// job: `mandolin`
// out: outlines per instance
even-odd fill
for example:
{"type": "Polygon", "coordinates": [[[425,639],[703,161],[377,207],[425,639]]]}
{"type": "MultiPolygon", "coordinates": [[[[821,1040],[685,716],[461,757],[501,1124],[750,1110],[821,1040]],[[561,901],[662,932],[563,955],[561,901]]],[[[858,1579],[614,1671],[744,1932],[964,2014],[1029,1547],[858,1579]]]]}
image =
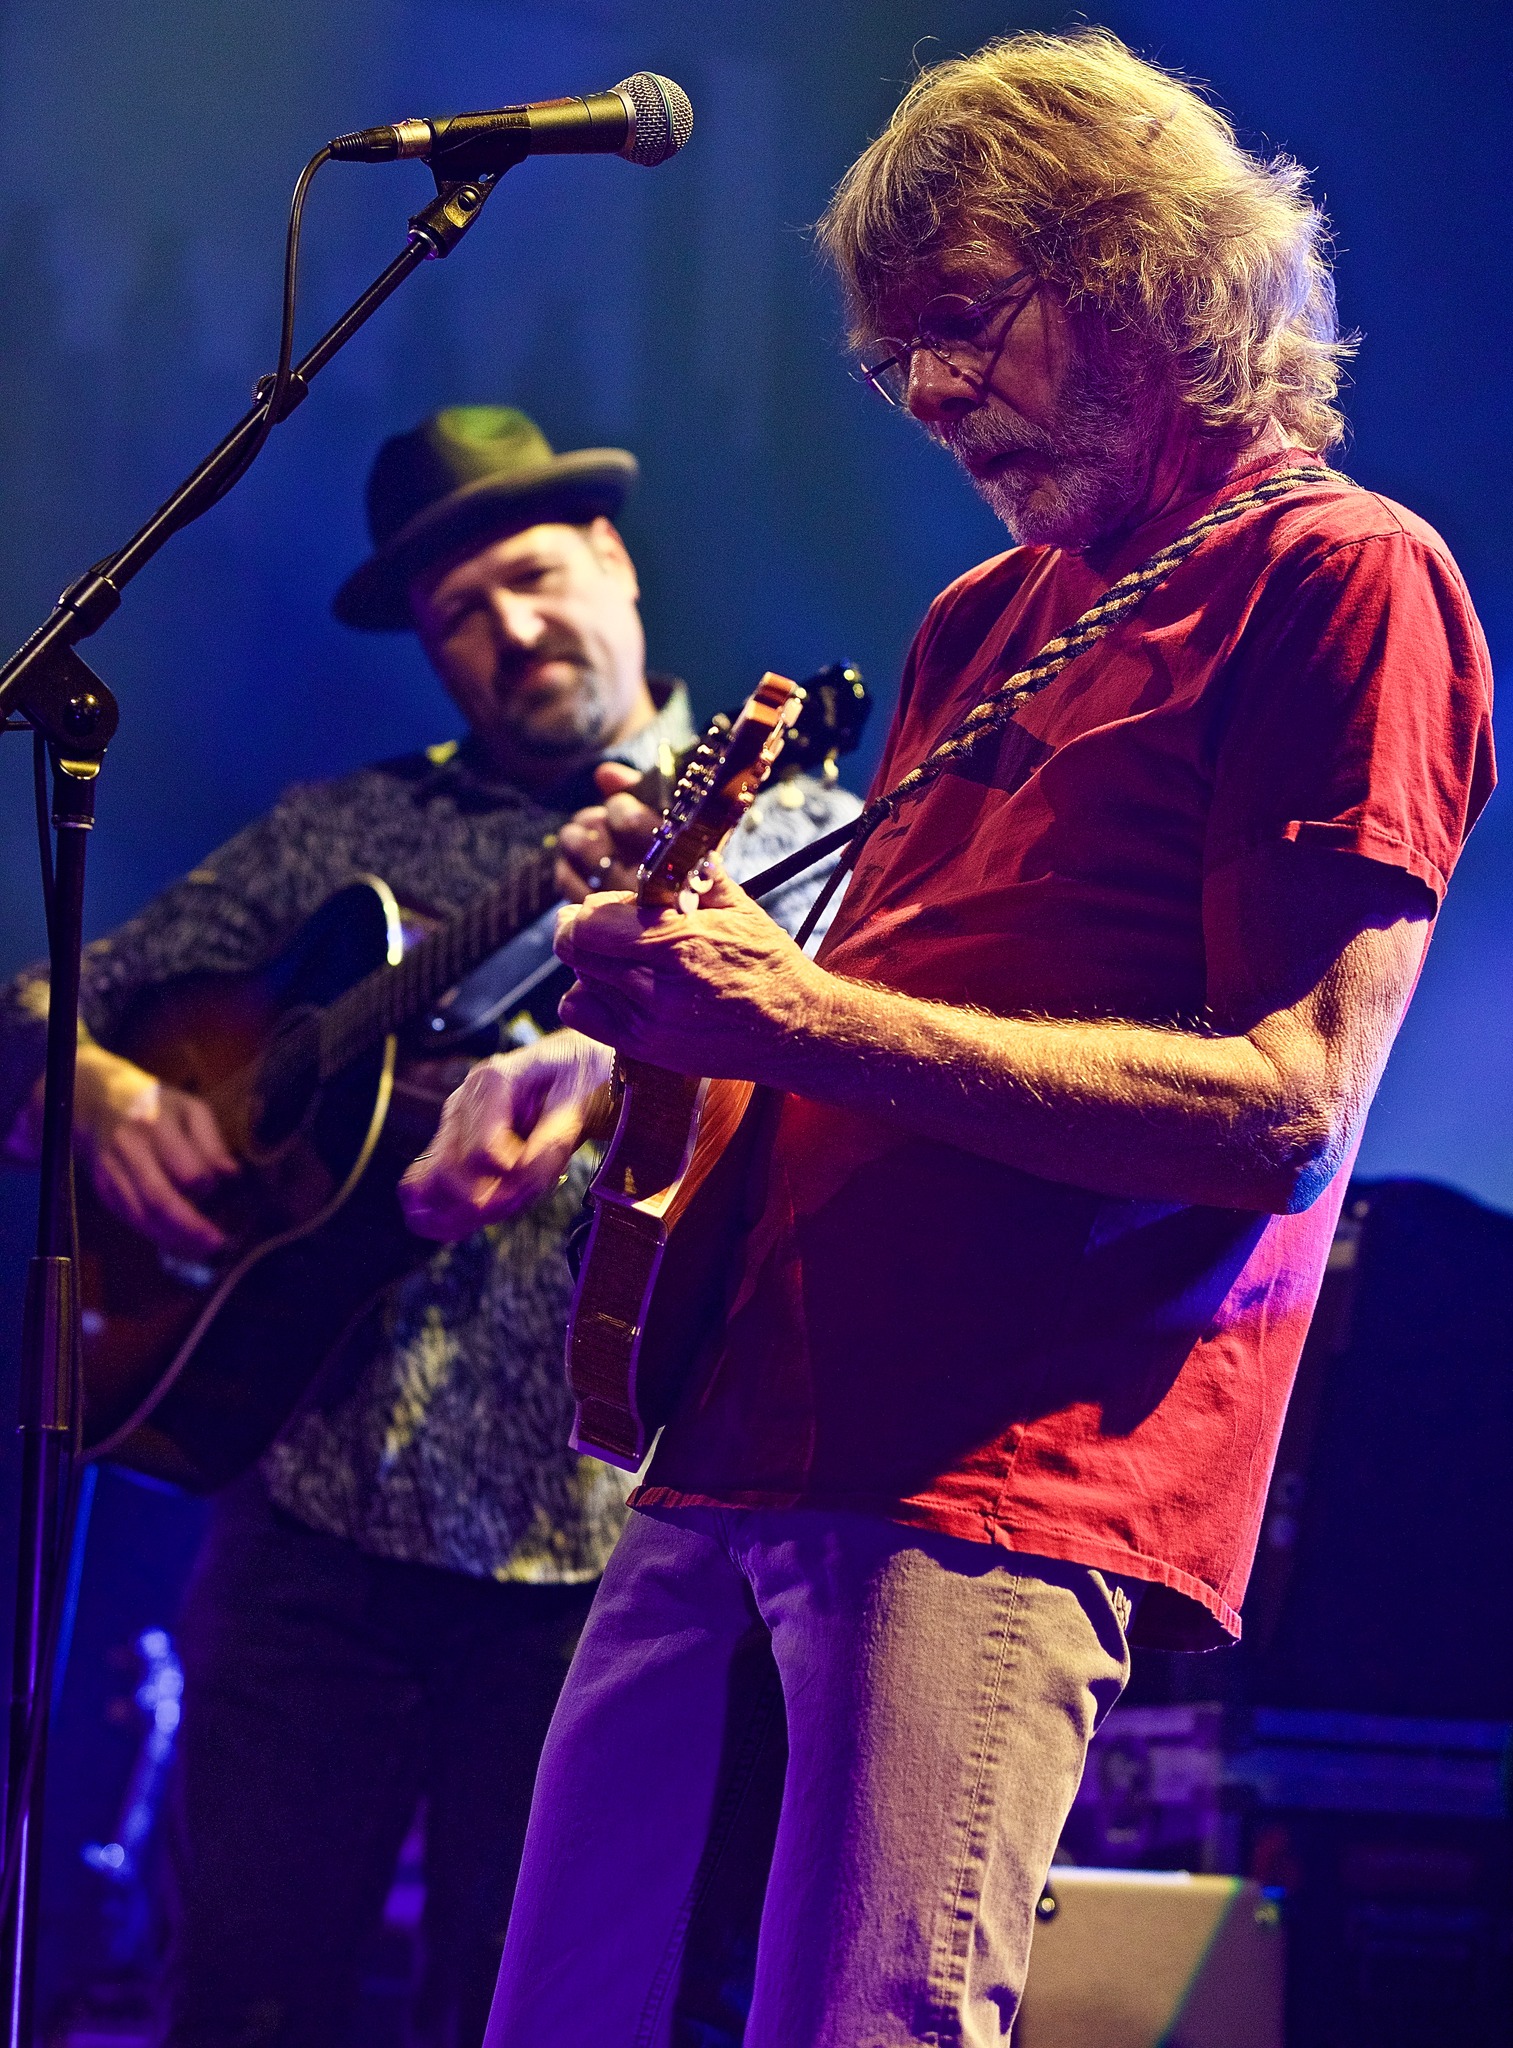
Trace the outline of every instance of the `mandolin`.
{"type": "MultiPolygon", "coordinates": [[[[728,1252],[738,1232],[746,1154],[735,1140],[754,1091],[751,1082],[689,1076],[619,1056],[614,1070],[619,1112],[614,1133],[588,1196],[590,1215],[567,1337],[567,1378],[576,1403],[571,1445],[626,1470],[639,1469],[723,1303],[728,1252]]],[[[696,915],[701,865],[722,847],[773,768],[803,701],[800,686],[769,672],[729,732],[704,743],[688,766],[638,874],[637,903],[696,915]]]]}
{"type": "MultiPolygon", "coordinates": [[[[113,1034],[108,1048],[209,1104],[243,1170],[204,1203],[232,1244],[217,1260],[183,1260],[162,1252],[103,1207],[84,1180],[79,1187],[85,1450],[201,1492],[228,1483],[262,1454],[389,1285],[424,1262],[436,1248],[408,1232],[396,1195],[398,1176],[430,1139],[443,1102],[471,1059],[400,1061],[403,1033],[448,1048],[448,993],[556,903],[554,840],[516,854],[494,885],[450,919],[422,930],[379,877],[362,877],[331,896],[265,966],[249,973],[186,975],[144,991],[113,1034]]],[[[869,705],[858,671],[838,664],[810,680],[802,725],[784,763],[817,770],[856,744],[869,705]]],[[[639,791],[660,808],[667,780],[654,769],[639,791]]],[[[722,717],[710,728],[701,753],[720,747],[733,727],[722,717]]]]}

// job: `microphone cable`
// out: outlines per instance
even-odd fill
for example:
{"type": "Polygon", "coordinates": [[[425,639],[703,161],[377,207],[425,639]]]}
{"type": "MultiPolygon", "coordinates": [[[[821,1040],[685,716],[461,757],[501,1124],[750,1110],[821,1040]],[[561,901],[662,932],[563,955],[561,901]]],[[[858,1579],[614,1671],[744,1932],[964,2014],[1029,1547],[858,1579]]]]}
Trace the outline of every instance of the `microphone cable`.
{"type": "Polygon", "coordinates": [[[332,157],[331,147],[325,144],[302,168],[292,192],[286,229],[279,350],[275,372],[258,380],[257,391],[263,402],[263,414],[251,445],[237,466],[203,503],[188,510],[174,530],[191,522],[227,494],[257,459],[274,427],[282,419],[292,383],[299,263],[304,211],[309,190],[317,173],[332,157]]]}
{"type": "MultiPolygon", "coordinates": [[[[331,158],[331,147],[326,144],[305,164],[296,181],[291,198],[287,221],[281,299],[280,338],[276,370],[256,380],[255,398],[260,407],[258,423],[250,442],[232,468],[212,486],[203,483],[177,510],[166,537],[181,531],[205,514],[238,484],[264,449],[272,430],[285,414],[292,386],[299,266],[305,202],[314,177],[331,158]]],[[[95,563],[86,574],[108,579],[124,548],[95,563]]]]}

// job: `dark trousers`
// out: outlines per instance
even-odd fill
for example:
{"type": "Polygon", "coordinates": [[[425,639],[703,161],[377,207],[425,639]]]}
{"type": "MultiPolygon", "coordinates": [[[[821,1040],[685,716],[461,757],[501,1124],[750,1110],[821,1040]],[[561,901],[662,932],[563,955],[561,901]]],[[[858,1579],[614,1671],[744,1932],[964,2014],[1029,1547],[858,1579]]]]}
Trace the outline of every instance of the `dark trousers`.
{"type": "Polygon", "coordinates": [[[410,2039],[426,2048],[476,2048],[482,2038],[512,1896],[540,1747],[594,1588],[507,1585],[373,1557],[280,1513],[254,1479],[221,1497],[185,1600],[179,1643],[185,1671],[184,1708],[170,1798],[171,1939],[165,1986],[167,2048],[339,2048],[348,2041],[363,1954],[376,1932],[400,1847],[422,1798],[426,1801],[424,1967],[410,2039]]]}

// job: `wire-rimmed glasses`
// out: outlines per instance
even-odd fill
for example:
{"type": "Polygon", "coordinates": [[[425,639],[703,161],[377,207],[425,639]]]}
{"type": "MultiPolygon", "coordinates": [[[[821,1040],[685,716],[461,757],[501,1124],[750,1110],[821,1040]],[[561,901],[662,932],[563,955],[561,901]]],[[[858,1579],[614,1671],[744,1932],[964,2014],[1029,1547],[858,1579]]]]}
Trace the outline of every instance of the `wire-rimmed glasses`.
{"type": "Polygon", "coordinates": [[[868,357],[858,361],[855,373],[892,407],[904,406],[913,354],[923,346],[957,376],[971,374],[965,359],[984,356],[991,347],[1001,347],[1010,328],[1034,297],[1038,282],[1029,268],[1022,268],[992,291],[974,300],[955,293],[941,294],[930,300],[919,314],[914,335],[906,340],[887,336],[879,337],[868,357]],[[1031,280],[1007,324],[990,344],[994,316],[1019,293],[1027,280],[1031,280]]]}

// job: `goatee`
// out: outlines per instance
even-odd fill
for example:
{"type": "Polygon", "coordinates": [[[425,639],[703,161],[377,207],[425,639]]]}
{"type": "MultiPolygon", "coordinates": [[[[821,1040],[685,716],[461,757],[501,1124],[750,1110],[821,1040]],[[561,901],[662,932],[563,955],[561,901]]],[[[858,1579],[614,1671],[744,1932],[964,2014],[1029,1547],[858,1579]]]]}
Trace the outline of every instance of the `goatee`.
{"type": "Polygon", "coordinates": [[[1018,542],[1081,550],[1119,527],[1138,503],[1149,477],[1163,407],[1152,402],[1150,366],[1135,354],[1110,345],[1081,349],[1068,369],[1052,425],[1039,426],[1010,411],[985,406],[930,430],[966,469],[977,489],[1018,542]]]}

